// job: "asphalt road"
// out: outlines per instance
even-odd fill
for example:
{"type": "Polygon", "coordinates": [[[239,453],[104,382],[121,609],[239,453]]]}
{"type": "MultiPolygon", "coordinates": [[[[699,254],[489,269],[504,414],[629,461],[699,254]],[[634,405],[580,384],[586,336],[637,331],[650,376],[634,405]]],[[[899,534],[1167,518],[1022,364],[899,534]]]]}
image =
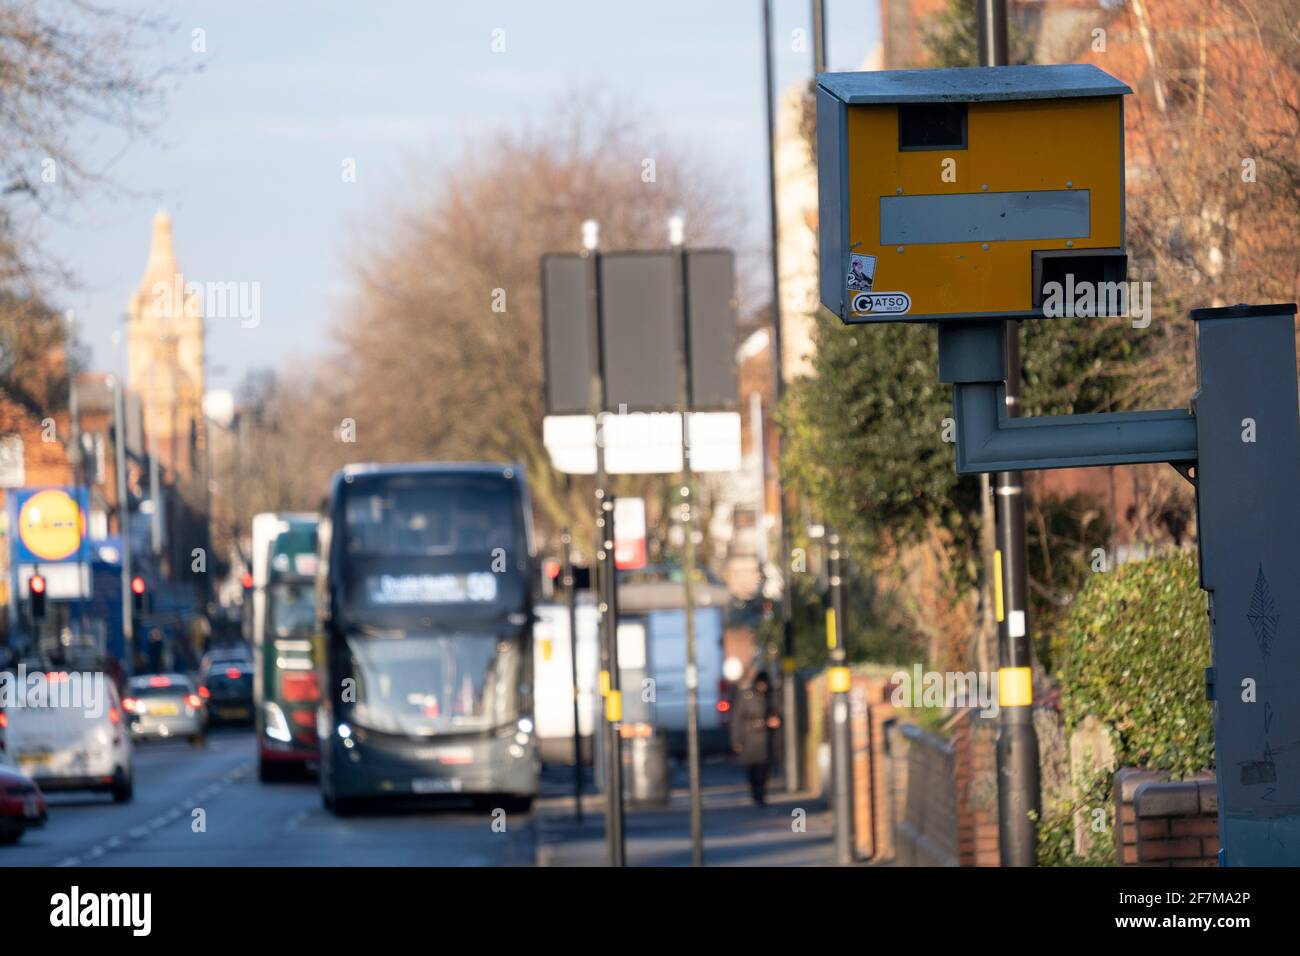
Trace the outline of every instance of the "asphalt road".
{"type": "Polygon", "coordinates": [[[17,846],[0,848],[0,866],[50,866],[508,866],[533,865],[536,855],[535,823],[531,815],[508,814],[504,832],[494,832],[492,813],[464,808],[420,808],[369,813],[340,819],[323,809],[315,780],[264,784],[257,779],[253,738],[249,730],[214,730],[205,749],[173,742],[138,744],[135,753],[135,799],[119,806],[106,794],[56,793],[48,795],[50,809],[47,827],[28,831],[17,846]]]}

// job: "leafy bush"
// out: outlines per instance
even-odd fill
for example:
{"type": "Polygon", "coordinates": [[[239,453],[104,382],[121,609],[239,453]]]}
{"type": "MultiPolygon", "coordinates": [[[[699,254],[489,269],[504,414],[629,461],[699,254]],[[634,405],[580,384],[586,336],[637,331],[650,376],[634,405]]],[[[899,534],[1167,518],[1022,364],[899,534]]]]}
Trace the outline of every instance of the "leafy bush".
{"type": "Polygon", "coordinates": [[[1089,714],[1095,715],[1112,733],[1119,765],[1168,770],[1176,776],[1186,776],[1214,766],[1212,712],[1204,691],[1204,670],[1210,659],[1205,594],[1200,590],[1197,560],[1192,552],[1180,552],[1173,555],[1133,562],[1091,577],[1054,638],[1054,657],[1059,662],[1062,708],[1067,730],[1073,730],[1089,714]]]}
{"type": "MultiPolygon", "coordinates": [[[[1053,659],[1058,662],[1062,710],[1067,734],[1077,728],[1090,713],[1107,726],[1118,765],[1168,770],[1175,776],[1187,776],[1214,766],[1212,709],[1204,694],[1204,668],[1209,662],[1209,638],[1205,595],[1200,589],[1196,555],[1188,551],[1131,563],[1092,576],[1052,636],[1053,659]]],[[[1112,774],[1103,771],[1075,781],[1073,799],[1047,806],[1039,828],[1038,857],[1040,865],[1084,866],[1114,864],[1113,839],[1108,835],[1093,838],[1091,851],[1081,857],[1073,851],[1074,813],[1104,809],[1108,826],[1113,826],[1112,774]]]]}

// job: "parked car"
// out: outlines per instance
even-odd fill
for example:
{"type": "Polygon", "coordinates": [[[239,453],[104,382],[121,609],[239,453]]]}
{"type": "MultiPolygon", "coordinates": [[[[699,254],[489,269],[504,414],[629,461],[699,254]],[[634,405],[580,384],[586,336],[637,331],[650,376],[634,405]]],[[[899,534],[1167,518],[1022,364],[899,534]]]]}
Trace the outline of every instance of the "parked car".
{"type": "Polygon", "coordinates": [[[138,740],[184,738],[196,747],[205,744],[208,720],[206,704],[189,679],[181,674],[159,674],[132,678],[128,686],[128,695],[122,702],[129,719],[133,739],[138,740]]]}
{"type": "Polygon", "coordinates": [[[5,709],[5,748],[9,758],[47,793],[54,790],[91,790],[111,793],[115,802],[127,802],[133,798],[134,750],[119,695],[112,681],[97,673],[94,680],[82,673],[51,672],[28,675],[28,695],[36,703],[5,709]]]}
{"type": "MultiPolygon", "coordinates": [[[[7,761],[4,753],[0,750],[0,845],[15,844],[27,829],[45,825],[48,813],[45,798],[34,781],[7,761]]],[[[5,713],[0,710],[0,733],[6,721],[5,713]]]]}

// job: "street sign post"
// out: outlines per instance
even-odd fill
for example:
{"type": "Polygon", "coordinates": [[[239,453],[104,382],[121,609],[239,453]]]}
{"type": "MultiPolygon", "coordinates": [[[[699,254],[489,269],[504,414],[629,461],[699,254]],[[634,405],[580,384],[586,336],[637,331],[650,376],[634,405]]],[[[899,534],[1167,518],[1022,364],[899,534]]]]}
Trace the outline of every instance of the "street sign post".
{"type": "MultiPolygon", "coordinates": [[[[1300,513],[1293,487],[1300,461],[1293,304],[1196,309],[1199,387],[1186,409],[1024,418],[1009,416],[1006,401],[1006,318],[1041,316],[1046,275],[1073,275],[1076,283],[1116,282],[1123,256],[1123,205],[1095,152],[1109,153],[1122,191],[1122,143],[1110,140],[1100,116],[1126,88],[1093,67],[1061,66],[887,72],[819,77],[818,106],[822,302],[846,322],[934,320],[938,327],[940,381],[953,384],[957,469],[962,474],[1155,462],[1172,463],[1196,488],[1203,588],[1209,593],[1212,665],[1207,671],[1207,695],[1213,699],[1221,865],[1275,865],[1300,863],[1300,706],[1300,644],[1281,638],[1300,622],[1300,594],[1286,584],[1300,575],[1300,513]],[[1033,119],[1020,133],[1014,189],[1056,193],[1049,201],[967,200],[940,205],[968,234],[951,233],[928,203],[912,204],[904,217],[886,213],[880,154],[867,163],[864,128],[883,138],[889,115],[902,127],[905,106],[967,104],[964,146],[956,147],[956,121],[937,110],[928,132],[910,134],[899,145],[942,140],[950,151],[982,152],[990,128],[976,118],[986,110],[996,124],[1033,119]],[[887,314],[853,308],[853,257],[861,248],[879,253],[872,290],[908,293],[917,308],[887,314]],[[890,257],[888,243],[905,235],[927,246],[933,273],[929,277],[897,265],[917,247],[901,241],[890,257]],[[1078,187],[1090,190],[1087,207],[1065,194],[1078,187]],[[1041,140],[1067,136],[1070,151],[1041,140]],[[854,111],[865,106],[880,114],[855,120],[854,111]],[[872,191],[882,212],[870,213],[872,191]]],[[[999,704],[1029,720],[1033,688],[1026,667],[1003,667],[999,673],[999,704]]],[[[957,192],[937,184],[930,194],[951,199],[957,192]]],[[[885,167],[885,176],[910,167],[903,159],[885,167]]]]}
{"type": "MultiPolygon", "coordinates": [[[[604,571],[601,603],[608,671],[602,671],[602,685],[608,683],[606,714],[614,735],[611,763],[620,763],[618,738],[622,716],[618,679],[617,567],[624,567],[620,534],[626,516],[604,491],[605,476],[612,473],[681,474],[679,506],[684,538],[683,552],[688,742],[693,865],[704,863],[696,653],[693,608],[694,545],[694,471],[734,471],[741,462],[735,355],[736,306],[733,253],[726,250],[683,250],[679,228],[671,250],[546,256],[541,260],[547,416],[543,424],[544,441],[556,469],[566,473],[596,473],[601,510],[597,556],[604,571]],[[586,404],[576,381],[590,382],[586,404]]],[[[610,767],[611,862],[621,866],[621,785],[610,767]]],[[[644,503],[638,519],[644,552],[644,503]]]]}

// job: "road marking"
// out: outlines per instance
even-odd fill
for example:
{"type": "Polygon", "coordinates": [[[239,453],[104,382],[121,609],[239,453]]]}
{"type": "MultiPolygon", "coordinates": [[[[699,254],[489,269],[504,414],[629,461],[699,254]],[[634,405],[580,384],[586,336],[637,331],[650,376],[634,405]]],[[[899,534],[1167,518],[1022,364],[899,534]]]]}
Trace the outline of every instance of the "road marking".
{"type": "MultiPolygon", "coordinates": [[[[76,867],[105,856],[109,851],[121,849],[131,840],[140,841],[148,838],[151,832],[158,830],[188,814],[192,814],[192,809],[200,802],[222,791],[229,782],[237,781],[251,772],[252,763],[237,767],[226,775],[226,779],[213,782],[193,796],[188,797],[179,804],[154,817],[145,824],[130,829],[125,836],[117,835],[108,838],[104,843],[94,846],[81,855],[69,857],[53,865],[57,867],[76,867]]],[[[303,811],[295,821],[307,817],[307,811],[303,811]]]]}

